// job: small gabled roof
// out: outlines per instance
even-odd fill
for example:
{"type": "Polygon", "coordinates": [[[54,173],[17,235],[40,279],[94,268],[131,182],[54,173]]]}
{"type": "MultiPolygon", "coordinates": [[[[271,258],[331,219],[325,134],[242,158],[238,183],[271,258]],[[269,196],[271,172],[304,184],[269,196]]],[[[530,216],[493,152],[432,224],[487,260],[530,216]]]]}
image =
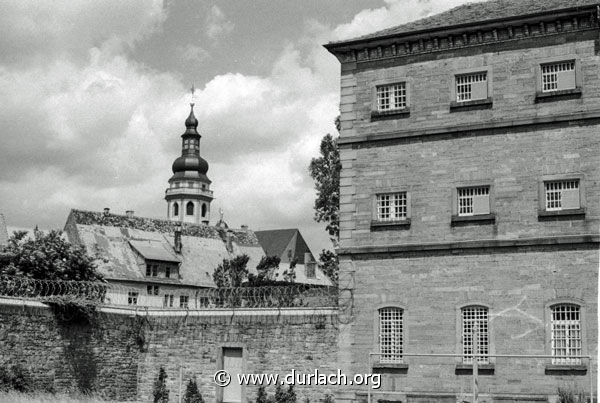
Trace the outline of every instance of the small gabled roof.
{"type": "Polygon", "coordinates": [[[179,263],[183,260],[175,254],[171,245],[165,242],[160,242],[144,240],[129,240],[129,244],[145,259],[150,260],[177,263],[179,263]]]}
{"type": "Polygon", "coordinates": [[[286,251],[290,250],[293,256],[297,258],[298,263],[304,264],[304,254],[308,252],[312,254],[306,242],[298,229],[277,229],[273,230],[256,231],[255,234],[266,255],[271,256],[279,256],[284,262],[289,260],[286,251]]]}
{"type": "Polygon", "coordinates": [[[408,23],[385,29],[373,33],[350,39],[329,43],[326,47],[349,43],[413,33],[424,31],[430,31],[450,27],[504,19],[514,17],[519,17],[565,9],[569,9],[600,4],[600,0],[493,0],[481,2],[474,2],[461,5],[450,10],[408,23]]]}

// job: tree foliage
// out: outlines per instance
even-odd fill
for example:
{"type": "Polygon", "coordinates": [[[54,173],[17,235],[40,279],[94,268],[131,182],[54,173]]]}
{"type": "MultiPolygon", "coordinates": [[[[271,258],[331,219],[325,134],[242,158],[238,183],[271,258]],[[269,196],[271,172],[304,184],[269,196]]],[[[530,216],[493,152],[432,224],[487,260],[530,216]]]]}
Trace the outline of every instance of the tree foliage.
{"type": "Polygon", "coordinates": [[[222,263],[218,265],[213,274],[213,279],[217,287],[221,288],[230,287],[240,287],[244,281],[248,278],[247,264],[250,257],[244,254],[243,255],[239,255],[232,259],[224,259],[222,263]]]}
{"type": "Polygon", "coordinates": [[[153,398],[154,403],[167,403],[169,399],[169,391],[166,387],[166,381],[167,375],[162,365],[159,370],[159,374],[154,384],[153,394],[154,400],[153,398]]]}
{"type": "Polygon", "coordinates": [[[263,256],[257,266],[257,275],[249,274],[250,283],[254,286],[266,285],[272,283],[275,279],[274,275],[279,266],[281,259],[277,256],[263,256]]]}
{"type": "Polygon", "coordinates": [[[320,146],[320,157],[312,159],[309,168],[309,173],[315,182],[315,186],[317,193],[314,206],[315,212],[315,220],[318,222],[327,222],[326,228],[334,245],[337,245],[339,234],[339,191],[341,164],[337,141],[329,133],[323,137],[320,146]]]}
{"type": "Polygon", "coordinates": [[[323,249],[319,257],[319,267],[323,272],[334,284],[338,285],[339,261],[338,256],[333,252],[323,249]]]}
{"type": "Polygon", "coordinates": [[[60,231],[51,231],[46,234],[36,230],[32,237],[28,237],[26,231],[17,231],[10,238],[4,252],[4,256],[0,263],[0,274],[22,276],[37,279],[86,281],[102,280],[102,276],[96,272],[94,258],[87,254],[84,246],[74,246],[63,238],[60,231]]]}
{"type": "Polygon", "coordinates": [[[203,398],[198,388],[197,383],[195,379],[190,379],[187,384],[185,393],[183,399],[183,403],[204,403],[203,398]]]}

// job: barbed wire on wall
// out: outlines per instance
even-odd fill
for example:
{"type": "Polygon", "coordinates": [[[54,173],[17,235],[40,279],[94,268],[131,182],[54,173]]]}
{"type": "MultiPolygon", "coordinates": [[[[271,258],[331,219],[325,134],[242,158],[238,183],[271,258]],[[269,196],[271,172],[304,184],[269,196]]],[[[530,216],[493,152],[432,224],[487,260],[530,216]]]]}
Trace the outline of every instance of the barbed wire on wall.
{"type": "Polygon", "coordinates": [[[185,297],[176,302],[171,295],[156,295],[142,292],[141,288],[114,283],[56,280],[42,280],[16,276],[0,275],[0,297],[5,297],[38,301],[89,304],[100,306],[118,306],[176,309],[291,308],[338,308],[338,291],[336,287],[299,284],[272,286],[192,289],[185,291],[185,297]]]}

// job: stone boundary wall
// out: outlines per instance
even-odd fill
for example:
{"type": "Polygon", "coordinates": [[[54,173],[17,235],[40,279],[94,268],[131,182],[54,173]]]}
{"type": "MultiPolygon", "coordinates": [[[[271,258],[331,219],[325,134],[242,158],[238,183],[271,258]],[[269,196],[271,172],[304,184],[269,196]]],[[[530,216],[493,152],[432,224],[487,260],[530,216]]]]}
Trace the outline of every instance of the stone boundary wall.
{"type": "MultiPolygon", "coordinates": [[[[104,307],[99,309],[91,324],[78,322],[69,317],[59,317],[51,307],[38,302],[0,298],[0,367],[7,367],[19,363],[28,370],[37,389],[59,392],[77,391],[90,392],[109,400],[130,401],[152,401],[153,386],[161,366],[166,370],[170,401],[178,401],[180,378],[183,393],[188,380],[194,377],[206,402],[216,402],[217,389],[212,379],[213,375],[222,364],[222,348],[235,347],[244,349],[244,371],[248,373],[278,373],[283,376],[292,369],[311,374],[317,367],[322,374],[336,372],[337,342],[337,311],[333,309],[180,310],[174,311],[104,307]]],[[[316,402],[322,399],[326,390],[321,386],[298,386],[296,390],[300,402],[304,397],[316,402]]],[[[243,392],[243,401],[254,401],[257,387],[246,387],[243,392]]],[[[275,387],[266,389],[272,396],[275,387]]]]}

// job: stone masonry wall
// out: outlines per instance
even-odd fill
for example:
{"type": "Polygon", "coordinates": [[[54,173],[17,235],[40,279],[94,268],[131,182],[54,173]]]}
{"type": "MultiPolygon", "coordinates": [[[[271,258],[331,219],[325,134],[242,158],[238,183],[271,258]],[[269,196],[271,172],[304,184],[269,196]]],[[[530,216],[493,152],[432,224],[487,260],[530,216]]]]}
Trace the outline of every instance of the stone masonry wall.
{"type": "MultiPolygon", "coordinates": [[[[545,247],[509,248],[494,251],[484,250],[456,253],[422,253],[399,257],[371,257],[342,261],[341,287],[353,288],[354,300],[352,311],[340,312],[340,331],[339,366],[346,373],[369,373],[369,353],[378,351],[378,309],[387,306],[403,307],[404,352],[462,354],[460,308],[466,305],[483,305],[489,307],[490,353],[551,355],[549,305],[555,302],[574,302],[582,305],[582,327],[583,353],[598,357],[597,289],[598,277],[598,252],[594,247],[571,246],[545,247]]],[[[589,392],[590,376],[597,380],[596,363],[588,367],[587,374],[546,374],[546,368],[552,361],[548,359],[499,358],[491,360],[495,365],[494,375],[480,375],[479,391],[499,399],[508,396],[553,396],[559,386],[575,385],[589,392]]],[[[471,391],[471,375],[456,375],[456,366],[460,358],[405,357],[408,371],[383,370],[381,390],[401,392],[405,395],[376,395],[377,399],[405,401],[407,395],[448,394],[452,396],[471,391]]],[[[354,388],[360,399],[367,397],[364,388],[354,388]]]]}
{"type": "MultiPolygon", "coordinates": [[[[131,401],[152,401],[153,386],[161,366],[165,368],[171,401],[178,401],[179,377],[181,372],[183,393],[189,379],[195,376],[205,401],[216,402],[216,388],[212,377],[222,364],[221,352],[224,347],[240,347],[244,349],[244,371],[250,373],[277,373],[283,376],[293,369],[302,373],[313,373],[317,368],[323,373],[334,373],[336,368],[337,328],[336,315],[297,310],[291,316],[274,310],[244,316],[238,314],[213,312],[194,317],[182,315],[185,311],[163,312],[156,316],[145,316],[130,309],[119,314],[102,311],[92,324],[75,323],[68,318],[58,319],[51,309],[40,304],[11,300],[0,300],[0,366],[6,367],[19,363],[29,371],[37,389],[60,392],[76,391],[93,393],[108,400],[131,401]]],[[[300,387],[295,388],[300,399],[306,397],[313,401],[322,399],[326,390],[323,386],[300,387]]],[[[257,387],[246,387],[243,402],[254,400],[257,387]]],[[[268,391],[272,396],[275,387],[269,387],[268,391]]]]}

